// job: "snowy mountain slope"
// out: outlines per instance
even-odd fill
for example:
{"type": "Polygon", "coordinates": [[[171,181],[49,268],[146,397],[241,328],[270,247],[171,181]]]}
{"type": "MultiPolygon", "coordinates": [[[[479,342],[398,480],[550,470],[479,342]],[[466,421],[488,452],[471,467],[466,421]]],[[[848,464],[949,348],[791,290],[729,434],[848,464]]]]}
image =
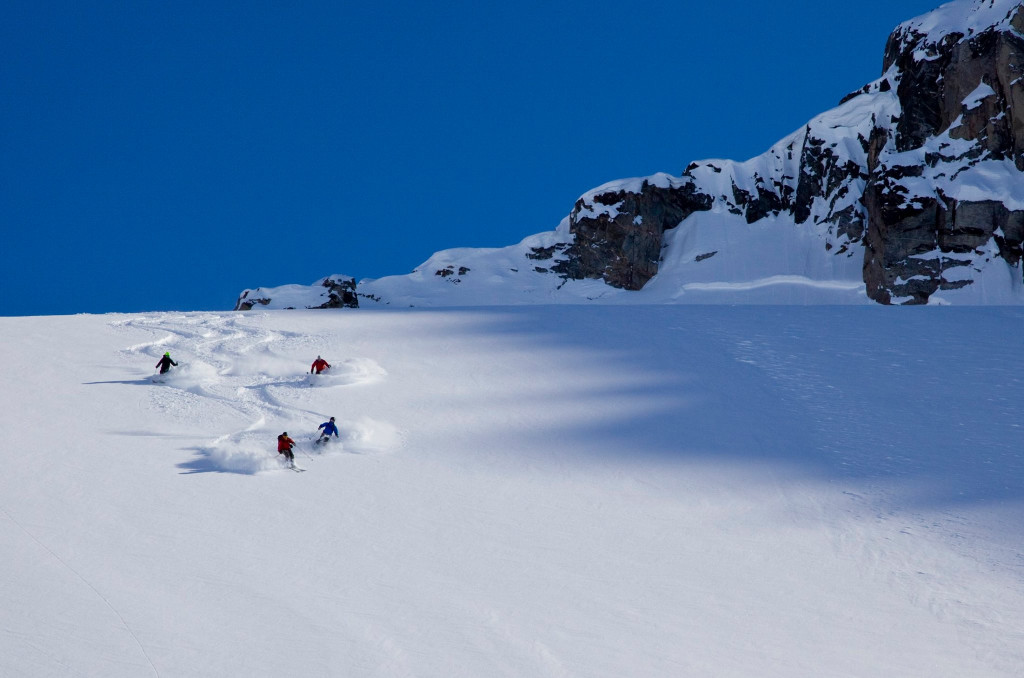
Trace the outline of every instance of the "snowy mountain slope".
{"type": "MultiPolygon", "coordinates": [[[[856,274],[869,298],[881,303],[1022,303],[1021,250],[1024,233],[1024,5],[1014,0],[960,0],[899,26],[888,41],[881,78],[848,95],[838,107],[819,116],[762,155],[743,163],[721,160],[692,163],[680,178],[657,176],[607,184],[580,197],[570,217],[571,242],[563,270],[572,277],[596,277],[616,287],[641,291],[653,277],[684,277],[705,260],[695,260],[685,273],[661,256],[667,231],[689,228],[693,215],[726,213],[751,225],[764,224],[777,232],[774,250],[789,250],[791,230],[802,226],[818,236],[793,252],[808,261],[806,276],[815,279],[830,268],[823,260],[848,258],[864,267],[856,274]]],[[[761,257],[762,249],[743,242],[714,254],[731,261],[733,270],[742,272],[745,262],[761,257]]],[[[851,266],[843,266],[837,281],[850,281],[851,266]]]]}
{"type": "MultiPolygon", "coordinates": [[[[664,173],[609,182],[582,195],[557,230],[532,236],[515,246],[495,249],[455,249],[437,253],[411,274],[359,282],[354,291],[362,305],[437,306],[542,303],[752,303],[1021,304],[1024,298],[1024,75],[1024,5],[1017,0],[958,0],[898,26],[888,39],[881,76],[851,93],[837,107],[818,116],[761,155],[744,162],[717,159],[692,162],[678,178],[664,173]],[[696,241],[701,245],[681,251],[673,243],[696,241]]],[[[268,308],[317,307],[324,303],[320,284],[310,287],[259,288],[242,292],[237,309],[260,303],[268,308]]]]}
{"type": "MultiPolygon", "coordinates": [[[[558,230],[525,238],[520,244],[502,248],[461,248],[437,252],[410,274],[359,281],[356,293],[361,307],[424,308],[538,304],[664,304],[668,303],[825,304],[869,304],[860,275],[862,263],[853,256],[821,258],[807,255],[808,242],[819,243],[819,229],[778,217],[750,227],[743,218],[725,213],[695,214],[688,221],[688,228],[667,233],[663,245],[664,271],[640,291],[622,290],[595,279],[565,279],[554,270],[562,259],[558,254],[572,238],[565,219],[558,230]],[[715,256],[725,250],[748,252],[749,256],[728,258],[715,256]]],[[[335,274],[307,286],[292,285],[243,290],[235,310],[261,309],[273,310],[323,307],[329,295],[323,282],[351,277],[335,274]]]]}
{"type": "Polygon", "coordinates": [[[776,307],[539,306],[466,310],[117,315],[0,319],[6,359],[0,363],[0,421],[7,436],[0,479],[0,674],[138,676],[623,676],[1018,676],[1024,663],[1024,463],[1016,414],[1024,393],[1010,337],[1024,318],[1016,309],[920,309],[776,307]],[[275,458],[275,436],[285,429],[300,442],[301,474],[283,470],[275,458]],[[310,443],[317,425],[333,414],[342,440],[325,450],[310,443]],[[182,363],[164,384],[152,383],[153,364],[165,350],[182,363]],[[317,353],[335,365],[323,380],[306,374],[317,353]]]}

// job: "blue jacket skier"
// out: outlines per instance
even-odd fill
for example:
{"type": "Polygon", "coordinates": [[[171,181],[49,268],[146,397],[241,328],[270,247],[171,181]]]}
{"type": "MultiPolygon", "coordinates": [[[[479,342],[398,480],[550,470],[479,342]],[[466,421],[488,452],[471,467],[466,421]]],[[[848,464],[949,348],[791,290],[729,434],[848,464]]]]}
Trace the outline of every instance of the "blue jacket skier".
{"type": "Polygon", "coordinates": [[[320,437],[317,441],[318,442],[329,439],[332,434],[337,438],[339,435],[337,427],[335,423],[335,418],[331,417],[329,421],[321,424],[318,428],[321,432],[320,437]]]}

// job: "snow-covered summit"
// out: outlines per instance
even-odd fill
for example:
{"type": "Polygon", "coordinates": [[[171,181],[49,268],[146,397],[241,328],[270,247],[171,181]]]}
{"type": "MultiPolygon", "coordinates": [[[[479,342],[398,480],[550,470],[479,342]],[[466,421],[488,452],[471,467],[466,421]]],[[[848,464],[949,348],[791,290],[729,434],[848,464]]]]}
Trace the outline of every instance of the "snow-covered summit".
{"type": "Polygon", "coordinates": [[[923,50],[943,42],[947,37],[956,34],[956,41],[965,40],[986,30],[1020,30],[1020,25],[1014,27],[1012,23],[1021,6],[1020,0],[959,0],[945,4],[930,12],[901,23],[893,33],[903,40],[915,40],[923,50]]]}
{"type": "MultiPolygon", "coordinates": [[[[360,282],[354,291],[361,305],[450,306],[539,303],[897,303],[1024,304],[1021,263],[1024,246],[1024,4],[1007,0],[958,0],[899,25],[887,41],[882,74],[759,155],[746,161],[708,160],[691,163],[679,177],[663,173],[608,182],[583,194],[559,227],[505,248],[448,250],[436,253],[411,274],[360,282]]],[[[269,308],[322,306],[323,290],[314,285],[305,301],[290,287],[258,290],[269,308]]]]}

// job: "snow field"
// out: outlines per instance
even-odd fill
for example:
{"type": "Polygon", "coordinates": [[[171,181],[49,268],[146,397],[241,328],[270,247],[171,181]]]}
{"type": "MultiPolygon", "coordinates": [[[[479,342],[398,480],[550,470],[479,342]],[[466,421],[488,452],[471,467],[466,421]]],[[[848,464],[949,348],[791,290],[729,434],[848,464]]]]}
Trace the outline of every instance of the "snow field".
{"type": "Polygon", "coordinates": [[[1022,311],[1010,309],[831,307],[563,307],[429,311],[209,313],[0,319],[7,360],[0,362],[0,418],[13,444],[0,449],[0,675],[209,676],[842,676],[1018,676],[1024,663],[1024,461],[1015,414],[1024,386],[1013,368],[1022,311]],[[300,475],[278,468],[275,438],[284,429],[299,442],[300,475]],[[176,382],[152,384],[153,365],[165,349],[183,365],[176,382]],[[342,436],[327,447],[312,445],[316,425],[334,415],[342,436]],[[307,366],[320,353],[338,370],[327,380],[310,380],[307,366]]]}
{"type": "Polygon", "coordinates": [[[329,388],[371,383],[382,379],[387,373],[373,361],[357,357],[331,359],[332,368],[320,374],[309,374],[308,364],[330,344],[311,337],[253,327],[244,316],[185,315],[152,319],[144,317],[114,323],[119,330],[143,330],[160,338],[131,345],[121,351],[126,360],[136,362],[140,354],[152,358],[154,363],[173,346],[172,357],[180,364],[164,375],[154,375],[150,380],[171,390],[154,392],[152,398],[162,411],[194,417],[197,410],[209,407],[235,409],[247,424],[243,428],[220,436],[196,450],[200,457],[186,465],[193,470],[216,470],[247,474],[283,468],[283,457],[276,453],[276,434],[287,431],[297,443],[296,455],[344,451],[364,454],[386,452],[397,440],[394,427],[384,422],[376,422],[363,417],[348,423],[337,417],[340,445],[323,446],[308,450],[306,443],[316,439],[316,427],[332,415],[320,415],[301,406],[295,390],[306,388],[329,388]]]}

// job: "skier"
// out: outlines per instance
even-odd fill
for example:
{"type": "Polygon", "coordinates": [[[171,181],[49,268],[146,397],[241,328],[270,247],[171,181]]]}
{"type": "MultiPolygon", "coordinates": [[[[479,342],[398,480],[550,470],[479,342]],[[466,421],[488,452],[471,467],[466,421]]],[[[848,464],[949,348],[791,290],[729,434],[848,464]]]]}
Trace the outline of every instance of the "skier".
{"type": "Polygon", "coordinates": [[[295,445],[295,441],[288,436],[287,432],[284,432],[278,436],[278,454],[284,454],[290,466],[294,467],[294,455],[291,448],[295,445]]]}
{"type": "Polygon", "coordinates": [[[169,371],[171,366],[175,366],[179,365],[171,359],[169,352],[165,352],[163,356],[158,362],[155,367],[160,368],[160,374],[164,374],[169,371]]]}
{"type": "Polygon", "coordinates": [[[326,369],[328,369],[332,366],[320,356],[318,355],[316,360],[312,364],[310,374],[314,373],[318,374],[322,373],[326,369]]]}
{"type": "Polygon", "coordinates": [[[328,440],[332,434],[337,438],[339,435],[337,427],[335,423],[335,418],[330,416],[330,420],[321,424],[317,429],[322,429],[320,435],[320,436],[316,442],[319,443],[328,440]]]}

